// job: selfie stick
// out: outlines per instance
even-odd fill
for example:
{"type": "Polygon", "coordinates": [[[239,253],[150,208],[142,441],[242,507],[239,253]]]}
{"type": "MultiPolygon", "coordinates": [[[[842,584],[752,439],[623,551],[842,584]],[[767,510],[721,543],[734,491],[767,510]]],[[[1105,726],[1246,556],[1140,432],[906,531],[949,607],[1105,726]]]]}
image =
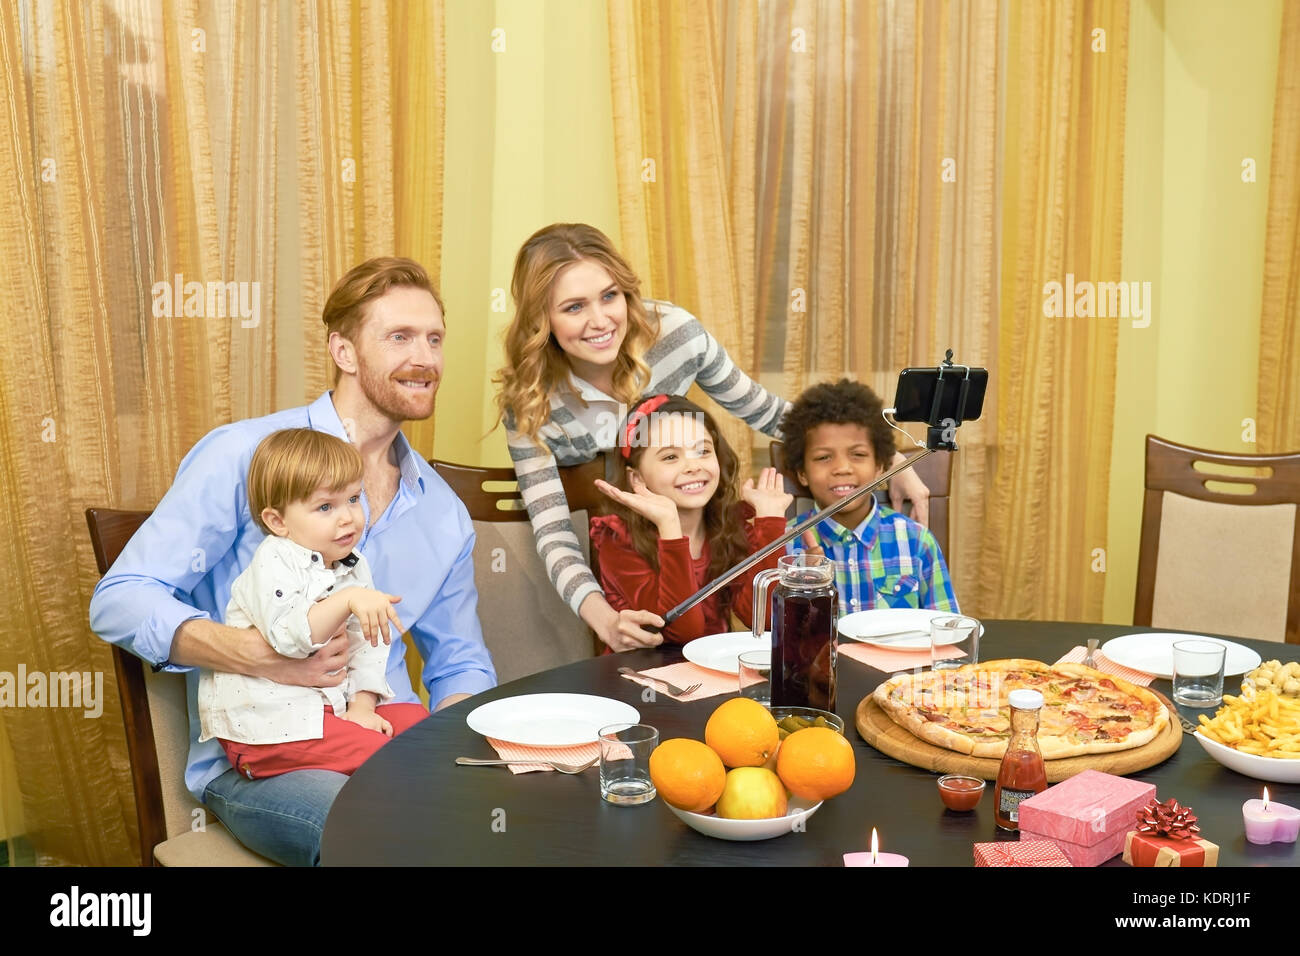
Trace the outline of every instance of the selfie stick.
{"type": "MultiPolygon", "coordinates": [[[[965,414],[969,385],[970,367],[952,364],[952,350],[948,349],[943,363],[938,368],[939,376],[928,419],[927,444],[923,450],[890,470],[875,481],[860,487],[845,497],[810,516],[780,537],[738,563],[664,615],[665,627],[773,553],[829,517],[848,507],[892,478],[938,450],[956,451],[955,433],[965,414]],[[939,419],[943,394],[948,387],[959,388],[956,416],[939,419]],[[964,370],[964,376],[957,370],[964,370]]],[[[642,625],[643,629],[653,632],[662,630],[652,625],[642,625]]],[[[886,415],[894,410],[888,408],[886,415]]]]}

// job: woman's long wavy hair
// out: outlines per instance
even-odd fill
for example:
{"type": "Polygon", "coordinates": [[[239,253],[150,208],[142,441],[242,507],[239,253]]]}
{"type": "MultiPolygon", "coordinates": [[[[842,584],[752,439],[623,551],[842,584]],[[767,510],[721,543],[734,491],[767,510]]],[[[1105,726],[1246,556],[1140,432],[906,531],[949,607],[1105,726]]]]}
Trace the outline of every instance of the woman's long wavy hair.
{"type": "Polygon", "coordinates": [[[608,271],[627,299],[627,329],[614,365],[612,398],[629,406],[650,380],[650,370],[643,357],[658,336],[658,318],[648,315],[641,298],[638,277],[603,232],[587,224],[555,223],[536,232],[525,243],[517,255],[510,289],[517,309],[504,338],[506,362],[493,379],[498,386],[497,403],[502,419],[511,419],[514,429],[539,445],[538,432],[551,417],[550,396],[556,390],[567,387],[570,362],[550,331],[549,315],[554,284],[561,270],[584,259],[598,264],[608,271]]]}
{"type": "MultiPolygon", "coordinates": [[[[703,521],[705,539],[709,548],[708,579],[713,579],[748,555],[749,549],[738,481],[739,464],[737,456],[725,439],[709,413],[684,397],[672,396],[652,413],[660,417],[675,414],[692,417],[703,422],[713,442],[719,465],[719,481],[717,490],[704,508],[703,521]]],[[[627,525],[634,549],[658,572],[658,534],[654,523],[637,513],[618,505],[612,505],[627,525]]],[[[636,416],[638,407],[656,396],[646,396],[635,403],[627,418],[620,425],[617,454],[630,444],[629,457],[625,460],[629,468],[637,469],[650,446],[647,441],[627,442],[628,422],[636,416]]],[[[624,468],[619,477],[619,485],[624,491],[632,492],[628,469],[624,468]]],[[[729,588],[724,590],[724,614],[728,612],[732,602],[729,588]]],[[[647,432],[634,426],[634,433],[643,434],[647,432]]]]}

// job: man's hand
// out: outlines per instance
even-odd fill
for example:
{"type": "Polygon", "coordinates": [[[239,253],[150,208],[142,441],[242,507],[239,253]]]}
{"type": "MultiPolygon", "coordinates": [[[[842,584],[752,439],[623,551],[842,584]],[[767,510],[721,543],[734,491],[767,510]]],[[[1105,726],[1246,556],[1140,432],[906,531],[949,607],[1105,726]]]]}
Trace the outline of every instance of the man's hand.
{"type": "MultiPolygon", "coordinates": [[[[928,508],[930,493],[928,488],[913,469],[908,469],[891,478],[889,485],[889,496],[891,507],[896,511],[902,512],[904,500],[911,499],[913,507],[911,519],[924,526],[928,526],[928,508]]],[[[896,453],[893,460],[889,463],[889,467],[896,467],[906,459],[901,453],[896,453]]]]}
{"type": "Polygon", "coordinates": [[[278,654],[256,628],[233,628],[208,620],[196,618],[185,622],[174,634],[171,656],[173,664],[266,678],[280,684],[315,687],[334,687],[345,682],[348,651],[346,628],[342,625],[324,646],[306,659],[291,659],[278,654]]]}
{"type": "Polygon", "coordinates": [[[376,648],[381,635],[386,646],[391,644],[389,622],[395,625],[399,634],[403,633],[405,629],[393,608],[395,604],[400,603],[401,598],[368,588],[354,587],[341,592],[346,599],[349,611],[358,618],[364,637],[376,648]]]}

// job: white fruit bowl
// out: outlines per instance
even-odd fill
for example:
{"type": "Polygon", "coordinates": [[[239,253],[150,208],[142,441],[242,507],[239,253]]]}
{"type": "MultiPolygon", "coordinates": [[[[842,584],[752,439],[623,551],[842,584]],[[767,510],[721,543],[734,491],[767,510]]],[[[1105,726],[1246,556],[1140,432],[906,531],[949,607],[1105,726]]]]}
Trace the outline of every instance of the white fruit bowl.
{"type": "Polygon", "coordinates": [[[1241,774],[1265,781],[1283,783],[1300,783],[1300,760],[1295,760],[1257,756],[1239,751],[1233,748],[1209,739],[1198,731],[1194,736],[1207,753],[1224,766],[1241,774]]]}
{"type": "Polygon", "coordinates": [[[713,814],[702,814],[678,809],[668,805],[669,809],[680,819],[693,829],[707,836],[730,841],[753,841],[769,839],[804,828],[807,820],[821,807],[823,801],[812,802],[792,797],[788,803],[787,814],[783,817],[743,820],[721,818],[713,814]]]}

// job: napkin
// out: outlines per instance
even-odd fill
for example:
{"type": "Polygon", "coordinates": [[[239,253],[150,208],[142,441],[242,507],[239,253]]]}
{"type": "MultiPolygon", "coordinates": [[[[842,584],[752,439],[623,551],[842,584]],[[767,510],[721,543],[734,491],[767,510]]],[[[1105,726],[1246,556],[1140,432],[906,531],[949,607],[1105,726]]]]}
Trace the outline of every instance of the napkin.
{"type": "MultiPolygon", "coordinates": [[[[838,647],[838,653],[886,673],[895,673],[912,670],[918,667],[929,667],[931,663],[931,651],[929,647],[909,650],[885,648],[850,640],[840,640],[838,647]]],[[[963,651],[952,649],[943,653],[942,658],[953,658],[965,656],[963,651]]]]}
{"type": "MultiPolygon", "coordinates": [[[[599,743],[595,742],[567,747],[541,747],[515,744],[488,737],[488,741],[497,752],[500,759],[511,760],[547,760],[567,764],[580,765],[599,757],[599,743]]],[[[553,768],[544,764],[510,764],[509,769],[515,774],[535,771],[553,771],[553,768]]]]}
{"type": "MultiPolygon", "coordinates": [[[[1142,686],[1149,686],[1155,678],[1150,674],[1132,669],[1116,663],[1105,657],[1099,650],[1094,653],[1094,669],[1116,676],[1131,683],[1142,686]]],[[[1077,646],[1059,659],[1056,663],[1081,663],[1086,655],[1086,649],[1082,646],[1077,646]]]]}
{"type": "Polygon", "coordinates": [[[698,682],[701,686],[691,694],[682,696],[670,694],[662,684],[632,675],[622,674],[623,678],[653,689],[659,695],[683,702],[700,700],[723,694],[737,694],[739,689],[738,676],[704,668],[690,662],[682,662],[675,664],[646,670],[641,673],[661,678],[679,687],[686,688],[698,682]]]}

